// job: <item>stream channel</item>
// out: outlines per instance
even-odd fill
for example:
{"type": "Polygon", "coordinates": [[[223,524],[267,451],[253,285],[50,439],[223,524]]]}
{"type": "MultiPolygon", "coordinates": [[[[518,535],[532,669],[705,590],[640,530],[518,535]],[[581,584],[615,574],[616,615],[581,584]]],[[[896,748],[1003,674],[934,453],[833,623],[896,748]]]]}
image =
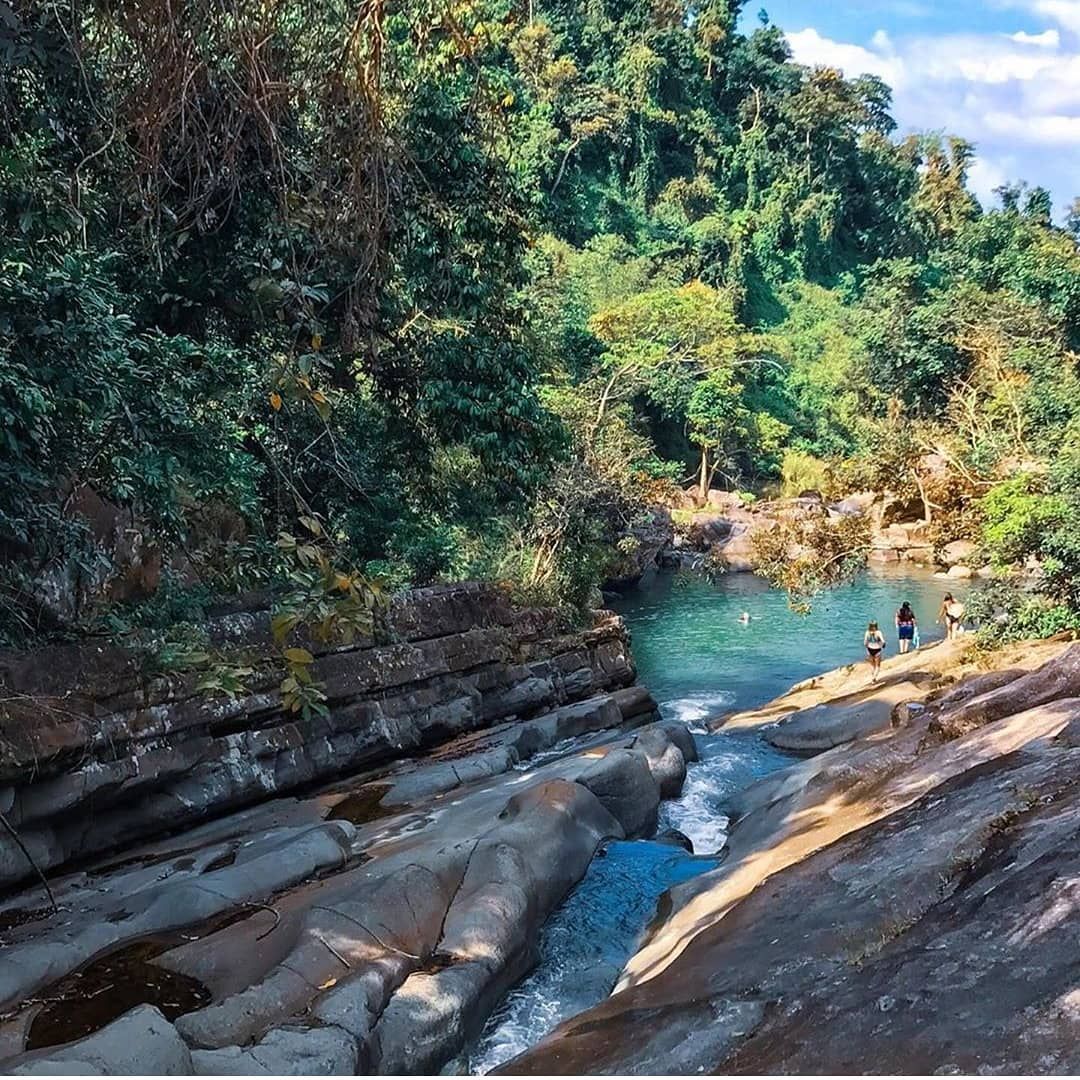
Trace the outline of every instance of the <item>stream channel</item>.
{"type": "Polygon", "coordinates": [[[805,678],[863,657],[862,639],[868,620],[878,620],[888,641],[886,655],[896,654],[893,614],[905,598],[915,608],[923,643],[943,636],[934,621],[943,593],[952,585],[923,572],[894,569],[868,572],[852,583],[817,599],[809,616],[791,613],[785,596],[750,574],[731,574],[714,584],[696,575],[663,575],[613,604],[629,628],[640,681],[655,695],[665,719],[684,721],[694,732],[701,760],[691,765],[681,797],[661,805],[660,829],[678,829],[692,840],[696,855],[650,840],[608,842],[598,854],[587,873],[544,927],[539,941],[540,963],[495,1010],[474,1046],[446,1071],[487,1073],[526,1050],[564,1020],[594,1005],[609,993],[655,911],[658,899],[669,887],[714,867],[726,837],[725,802],[735,793],[794,759],[768,745],[758,732],[707,734],[704,721],[723,712],[758,707],[805,678]],[[752,615],[748,625],[738,622],[743,611],[752,615]]]}

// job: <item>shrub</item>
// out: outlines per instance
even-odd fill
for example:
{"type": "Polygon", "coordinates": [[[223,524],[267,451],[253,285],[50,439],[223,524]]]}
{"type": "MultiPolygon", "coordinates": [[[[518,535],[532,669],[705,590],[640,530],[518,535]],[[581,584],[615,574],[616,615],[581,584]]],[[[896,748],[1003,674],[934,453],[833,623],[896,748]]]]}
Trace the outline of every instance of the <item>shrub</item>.
{"type": "Polygon", "coordinates": [[[810,454],[796,449],[788,448],[784,453],[781,468],[781,495],[785,497],[795,497],[807,490],[827,491],[829,484],[828,467],[826,463],[810,454]]]}

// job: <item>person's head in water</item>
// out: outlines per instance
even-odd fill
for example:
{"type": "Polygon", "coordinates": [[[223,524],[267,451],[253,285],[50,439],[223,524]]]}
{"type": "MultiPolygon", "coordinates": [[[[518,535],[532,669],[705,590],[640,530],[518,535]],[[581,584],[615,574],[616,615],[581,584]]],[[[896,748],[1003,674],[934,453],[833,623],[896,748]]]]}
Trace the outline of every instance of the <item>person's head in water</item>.
{"type": "Polygon", "coordinates": [[[751,619],[749,612],[744,611],[740,616],[739,621],[742,623],[749,623],[751,619]]]}

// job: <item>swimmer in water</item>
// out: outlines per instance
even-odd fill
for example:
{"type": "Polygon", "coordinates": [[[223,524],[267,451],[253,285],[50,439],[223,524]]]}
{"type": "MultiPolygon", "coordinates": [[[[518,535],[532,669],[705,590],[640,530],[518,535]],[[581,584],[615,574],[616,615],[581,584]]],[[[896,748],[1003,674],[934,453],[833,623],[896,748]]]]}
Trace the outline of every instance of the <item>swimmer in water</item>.
{"type": "Polygon", "coordinates": [[[749,613],[744,611],[740,616],[738,621],[742,624],[746,625],[750,623],[751,617],[749,613]]]}

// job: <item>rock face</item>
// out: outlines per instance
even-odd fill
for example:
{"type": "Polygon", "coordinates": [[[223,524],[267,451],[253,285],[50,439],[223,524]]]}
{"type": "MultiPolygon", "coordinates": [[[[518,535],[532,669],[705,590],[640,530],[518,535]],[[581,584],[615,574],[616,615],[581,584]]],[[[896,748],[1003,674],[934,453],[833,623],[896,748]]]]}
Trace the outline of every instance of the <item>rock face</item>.
{"type": "Polygon", "coordinates": [[[707,554],[730,572],[751,572],[754,568],[754,537],[760,532],[774,527],[778,521],[792,518],[823,517],[829,512],[819,496],[812,495],[796,498],[775,500],[744,505],[737,496],[711,491],[708,507],[694,513],[679,538],[682,549],[707,554]]]}
{"type": "MultiPolygon", "coordinates": [[[[31,654],[0,654],[0,693],[8,702],[0,712],[0,807],[39,867],[43,869],[213,816],[237,807],[390,760],[465,733],[515,719],[531,718],[632,684],[634,671],[621,621],[602,615],[593,628],[571,635],[558,635],[552,612],[513,609],[499,589],[470,584],[417,591],[396,602],[389,616],[389,643],[364,642],[318,655],[313,673],[324,685],[332,715],[305,720],[282,710],[275,671],[253,677],[251,693],[234,700],[198,693],[196,677],[144,678],[133,656],[101,645],[61,646],[31,654]]],[[[270,633],[266,612],[225,617],[213,628],[216,636],[234,645],[265,646],[270,633]]],[[[0,833],[0,888],[31,876],[26,855],[7,831],[0,833]]]]}
{"type": "MultiPolygon", "coordinates": [[[[886,565],[907,562],[926,567],[942,565],[953,579],[974,577],[972,560],[978,553],[978,546],[967,540],[955,540],[936,552],[937,531],[923,515],[929,511],[921,498],[902,497],[891,491],[855,493],[827,504],[818,492],[805,492],[797,498],[787,498],[744,504],[736,493],[710,491],[704,503],[695,493],[684,492],[678,509],[693,511],[675,534],[674,550],[684,556],[678,562],[694,564],[690,553],[708,554],[712,562],[730,571],[752,571],[754,567],[754,535],[783,519],[825,517],[832,521],[853,517],[865,517],[870,531],[870,547],[866,557],[871,564],[886,565]]],[[[920,471],[925,480],[937,477],[940,463],[934,455],[924,455],[920,471]]]]}
{"type": "Polygon", "coordinates": [[[620,592],[642,585],[655,575],[674,538],[674,527],[670,512],[665,507],[656,507],[650,511],[647,520],[630,528],[615,546],[620,553],[617,564],[612,567],[604,584],[606,590],[620,592]]]}
{"type": "MultiPolygon", "coordinates": [[[[736,819],[724,865],[669,892],[666,917],[627,966],[612,998],[562,1025],[540,1045],[504,1067],[507,1073],[1072,1073],[1080,1068],[1075,953],[1080,917],[1076,885],[1080,872],[1080,646],[1040,642],[998,657],[999,669],[988,674],[956,644],[939,646],[925,678],[915,679],[910,658],[898,658],[884,674],[914,687],[905,725],[879,730],[772,775],[744,792],[729,811],[736,819]]],[[[754,714],[737,717],[742,726],[771,724],[798,703],[805,711],[843,698],[849,678],[837,672],[810,682],[754,714]]],[[[837,731],[849,722],[851,702],[839,701],[837,731]]]]}
{"type": "MultiPolygon", "coordinates": [[[[548,916],[585,872],[599,844],[652,832],[661,799],[678,793],[695,745],[684,727],[659,723],[650,693],[635,684],[622,623],[603,614],[591,630],[559,636],[550,612],[513,610],[494,589],[466,586],[415,592],[390,613],[396,641],[328,652],[317,660],[333,709],[325,728],[308,729],[283,716],[273,691],[263,688],[227,708],[199,697],[184,680],[148,685],[124,654],[63,649],[47,657],[7,656],[2,666],[10,689],[45,703],[35,730],[22,712],[5,717],[4,812],[49,875],[53,908],[36,882],[0,902],[0,1069],[13,1073],[337,1074],[435,1072],[476,1035],[499,998],[535,964],[537,935],[548,916]],[[125,840],[123,855],[94,861],[89,854],[125,840]],[[70,854],[80,855],[80,867],[63,871],[70,854]]],[[[256,642],[267,629],[259,617],[242,616],[215,628],[219,637],[256,642]]],[[[26,869],[11,851],[4,865],[9,882],[21,879],[26,869]]]]}
{"type": "Polygon", "coordinates": [[[120,601],[149,596],[159,585],[162,567],[161,556],[143,525],[132,512],[109,502],[86,484],[64,494],[62,515],[84,531],[88,550],[82,560],[63,556],[35,573],[35,590],[43,617],[54,625],[69,624],[101,600],[120,601]]]}

